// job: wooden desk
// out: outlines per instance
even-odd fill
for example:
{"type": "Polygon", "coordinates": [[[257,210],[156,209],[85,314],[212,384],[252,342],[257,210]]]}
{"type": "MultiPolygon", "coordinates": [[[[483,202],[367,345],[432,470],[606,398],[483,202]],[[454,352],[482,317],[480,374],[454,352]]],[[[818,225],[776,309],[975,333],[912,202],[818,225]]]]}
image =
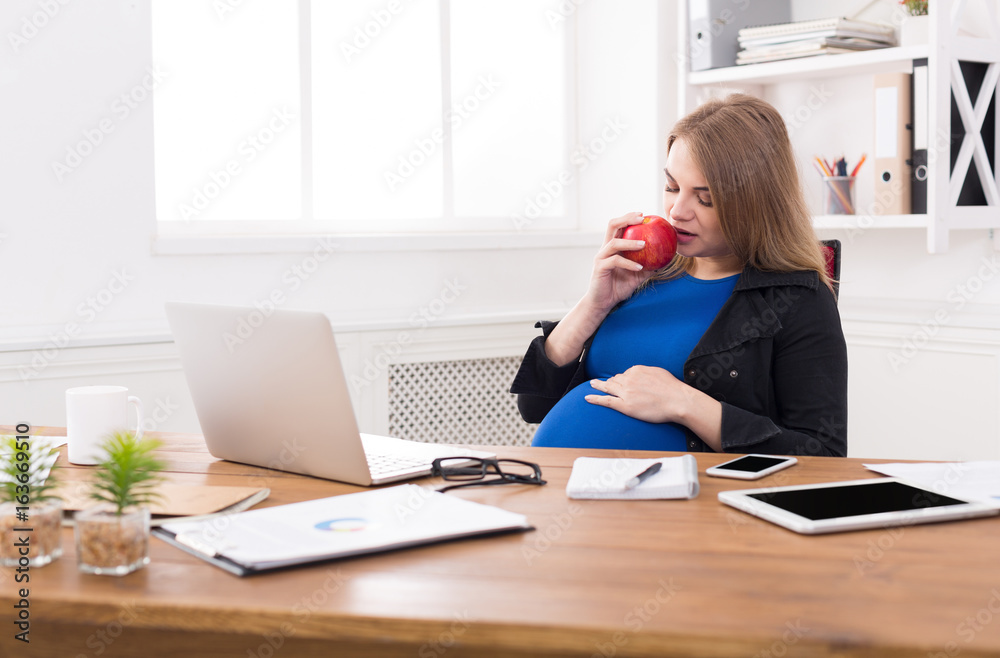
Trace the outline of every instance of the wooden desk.
{"type": "MultiPolygon", "coordinates": [[[[149,567],[123,578],[79,574],[71,531],[65,530],[63,558],[30,574],[31,645],[13,641],[14,571],[0,568],[0,656],[184,656],[411,656],[439,658],[521,656],[1000,656],[1000,518],[816,537],[800,536],[719,504],[718,491],[746,486],[744,482],[704,477],[704,467],[725,460],[721,455],[699,455],[702,491],[695,501],[569,501],[563,492],[576,450],[501,448],[502,455],[541,462],[547,487],[509,486],[462,490],[448,493],[526,514],[538,529],[534,532],[456,542],[238,579],[153,538],[149,567]]],[[[356,491],[356,487],[216,461],[207,454],[199,436],[164,434],[171,481],[207,484],[266,484],[273,492],[267,506],[356,491]]],[[[800,465],[760,481],[761,486],[870,477],[857,459],[803,458],[800,465]]]]}

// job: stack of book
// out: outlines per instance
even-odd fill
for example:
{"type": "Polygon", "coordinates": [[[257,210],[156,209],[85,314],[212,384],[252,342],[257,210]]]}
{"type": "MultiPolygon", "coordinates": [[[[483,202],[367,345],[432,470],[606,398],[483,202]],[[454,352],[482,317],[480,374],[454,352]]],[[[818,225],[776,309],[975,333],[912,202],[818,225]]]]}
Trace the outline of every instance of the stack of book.
{"type": "Polygon", "coordinates": [[[828,54],[833,54],[889,47],[897,45],[894,27],[843,18],[830,18],[744,28],[738,31],[739,50],[736,64],[747,64],[828,54]]]}

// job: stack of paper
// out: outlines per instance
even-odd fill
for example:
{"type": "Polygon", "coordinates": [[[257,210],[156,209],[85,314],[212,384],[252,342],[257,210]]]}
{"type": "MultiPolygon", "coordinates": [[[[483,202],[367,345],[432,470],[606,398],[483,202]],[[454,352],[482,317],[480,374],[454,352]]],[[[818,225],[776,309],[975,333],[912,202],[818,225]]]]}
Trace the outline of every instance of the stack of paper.
{"type": "Polygon", "coordinates": [[[677,457],[650,459],[600,458],[581,457],[576,459],[567,485],[568,498],[583,499],[689,499],[698,496],[699,488],[697,461],[690,454],[677,457]],[[662,464],[660,470],[632,488],[626,487],[630,480],[657,462],[662,464]]]}
{"type": "Polygon", "coordinates": [[[985,502],[995,507],[1000,507],[1000,461],[988,460],[984,461],[952,462],[864,464],[870,470],[929,488],[940,494],[963,499],[985,502]]]}
{"type": "Polygon", "coordinates": [[[748,64],[826,54],[832,54],[889,47],[897,44],[893,27],[842,18],[830,18],[817,20],[744,28],[739,31],[738,38],[741,49],[737,56],[737,64],[748,64]]]}

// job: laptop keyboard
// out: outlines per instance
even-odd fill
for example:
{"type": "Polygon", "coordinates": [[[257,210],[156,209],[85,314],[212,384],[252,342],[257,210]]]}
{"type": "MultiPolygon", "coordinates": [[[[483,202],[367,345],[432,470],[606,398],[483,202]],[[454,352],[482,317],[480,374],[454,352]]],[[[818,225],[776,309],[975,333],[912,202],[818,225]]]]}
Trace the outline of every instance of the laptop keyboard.
{"type": "Polygon", "coordinates": [[[421,459],[402,457],[396,455],[376,454],[366,454],[370,471],[373,478],[384,477],[402,471],[424,466],[429,468],[430,462],[426,459],[421,459]]]}

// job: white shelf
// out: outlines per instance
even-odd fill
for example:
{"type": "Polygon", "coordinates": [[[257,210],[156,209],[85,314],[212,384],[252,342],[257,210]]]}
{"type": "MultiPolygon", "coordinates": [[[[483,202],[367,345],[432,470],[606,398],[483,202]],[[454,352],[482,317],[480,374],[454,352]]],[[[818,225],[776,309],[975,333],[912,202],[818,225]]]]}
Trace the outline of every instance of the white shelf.
{"type": "Polygon", "coordinates": [[[912,72],[912,59],[928,58],[929,49],[927,45],[897,47],[852,53],[825,55],[729,67],[688,73],[688,84],[697,86],[730,83],[769,84],[779,82],[856,75],[871,75],[890,72],[912,72]]]}
{"type": "MultiPolygon", "coordinates": [[[[868,92],[873,88],[873,76],[885,73],[913,73],[913,60],[928,59],[926,119],[930,150],[945,157],[927,159],[927,214],[879,216],[813,216],[813,226],[818,229],[861,231],[869,229],[919,229],[926,232],[928,253],[945,253],[948,248],[951,231],[990,229],[995,247],[1000,252],[1000,186],[996,184],[997,167],[987,163],[994,145],[973,139],[990,102],[1000,90],[994,71],[1000,66],[1000,40],[995,37],[1000,29],[1000,0],[989,0],[979,3],[945,0],[931,4],[927,21],[929,43],[743,65],[693,72],[686,70],[687,18],[678,21],[678,43],[683,46],[678,56],[680,88],[678,114],[683,116],[709,97],[739,91],[768,98],[780,112],[795,109],[796,98],[804,96],[801,88],[835,81],[838,98],[819,122],[811,121],[807,132],[792,139],[811,146],[822,142],[829,120],[835,109],[850,109],[868,113],[864,106],[864,96],[851,93],[854,88],[868,92]],[[986,173],[981,182],[988,203],[978,206],[959,206],[955,203],[962,185],[981,170],[986,173]],[[957,102],[963,125],[972,126],[963,139],[959,155],[949,168],[948,148],[953,102],[957,102]],[[991,89],[969,89],[959,63],[969,61],[990,65],[993,74],[987,77],[991,89]]],[[[812,109],[810,96],[801,107],[812,109]]],[[[883,6],[881,13],[888,16],[890,10],[883,6]]]]}
{"type": "Polygon", "coordinates": [[[910,214],[908,215],[817,215],[813,216],[813,226],[818,229],[856,229],[863,230],[881,228],[928,228],[928,216],[924,214],[910,214]]]}

